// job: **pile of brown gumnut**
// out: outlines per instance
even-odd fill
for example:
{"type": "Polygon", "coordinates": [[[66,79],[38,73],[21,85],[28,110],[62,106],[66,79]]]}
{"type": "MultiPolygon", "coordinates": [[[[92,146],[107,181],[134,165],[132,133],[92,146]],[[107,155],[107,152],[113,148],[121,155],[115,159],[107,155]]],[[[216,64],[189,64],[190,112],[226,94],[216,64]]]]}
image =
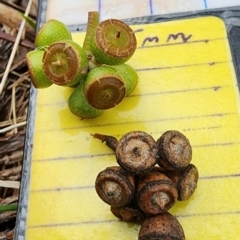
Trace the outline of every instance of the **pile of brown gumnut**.
{"type": "Polygon", "coordinates": [[[97,175],[95,183],[95,188],[98,195],[104,202],[110,205],[111,212],[118,218],[127,222],[137,222],[141,224],[138,239],[143,240],[168,239],[183,240],[185,239],[184,231],[177,218],[167,211],[178,201],[188,200],[192,195],[197,187],[198,177],[198,170],[196,166],[191,163],[192,157],[192,148],[187,137],[180,132],[175,130],[170,130],[165,132],[155,141],[151,135],[142,131],[132,131],[127,133],[119,140],[112,136],[97,134],[92,136],[101,140],[107,144],[115,153],[118,166],[111,166],[102,171],[97,175]]]}

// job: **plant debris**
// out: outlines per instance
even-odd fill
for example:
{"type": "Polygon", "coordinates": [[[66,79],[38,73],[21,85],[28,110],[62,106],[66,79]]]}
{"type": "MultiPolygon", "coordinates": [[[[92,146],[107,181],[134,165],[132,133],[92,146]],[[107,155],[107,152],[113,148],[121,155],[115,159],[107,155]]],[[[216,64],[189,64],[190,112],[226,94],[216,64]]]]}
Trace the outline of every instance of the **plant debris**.
{"type": "MultiPolygon", "coordinates": [[[[21,22],[23,19],[19,12],[24,13],[29,1],[25,0],[18,1],[2,0],[0,2],[0,49],[1,53],[0,60],[0,82],[3,86],[0,96],[0,183],[0,206],[8,206],[10,210],[0,212],[0,240],[9,240],[13,239],[17,211],[12,210],[11,206],[17,206],[18,202],[19,188],[21,179],[21,175],[25,135],[27,116],[27,111],[29,99],[30,81],[25,55],[34,48],[35,31],[26,23],[24,33],[17,47],[17,50],[10,68],[5,84],[1,83],[6,70],[17,36],[21,22]]],[[[37,10],[38,0],[33,0],[29,16],[35,22],[37,17],[37,10]]]]}

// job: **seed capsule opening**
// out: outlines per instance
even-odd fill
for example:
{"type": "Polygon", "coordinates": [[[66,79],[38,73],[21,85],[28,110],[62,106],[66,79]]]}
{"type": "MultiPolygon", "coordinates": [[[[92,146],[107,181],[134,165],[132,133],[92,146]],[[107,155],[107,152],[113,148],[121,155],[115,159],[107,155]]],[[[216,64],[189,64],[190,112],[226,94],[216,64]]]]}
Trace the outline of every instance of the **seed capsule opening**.
{"type": "Polygon", "coordinates": [[[178,195],[176,186],[170,181],[166,180],[158,180],[156,181],[152,181],[145,184],[139,189],[137,194],[138,204],[143,212],[148,213],[146,214],[156,215],[160,213],[168,211],[174,204],[176,202],[177,198],[178,195]]]}
{"type": "Polygon", "coordinates": [[[116,19],[109,19],[100,23],[96,31],[96,39],[99,46],[104,52],[112,56],[121,57],[119,58],[124,57],[125,58],[131,56],[134,52],[136,48],[137,41],[134,33],[130,27],[126,24],[123,22],[116,19]]]}
{"type": "Polygon", "coordinates": [[[87,87],[85,91],[85,96],[90,105],[98,109],[109,109],[114,107],[122,101],[125,95],[125,86],[121,79],[117,77],[109,76],[103,76],[90,83],[87,87]]]}
{"type": "Polygon", "coordinates": [[[75,76],[78,70],[79,60],[79,59],[75,50],[69,45],[65,43],[57,43],[50,45],[45,52],[44,56],[43,57],[43,67],[46,73],[49,77],[53,83],[60,85],[64,85],[71,82],[72,80],[75,76]]]}
{"type": "Polygon", "coordinates": [[[140,131],[133,131],[124,135],[118,142],[116,150],[116,156],[118,164],[124,169],[131,173],[135,175],[140,175],[149,172],[153,168],[156,163],[156,143],[152,137],[148,134],[144,132],[140,131]]]}
{"type": "Polygon", "coordinates": [[[105,202],[113,207],[120,207],[125,206],[130,203],[134,196],[135,192],[135,182],[133,177],[124,171],[119,167],[115,166],[117,167],[109,167],[99,173],[96,179],[95,186],[96,191],[100,198],[105,202]]]}
{"type": "Polygon", "coordinates": [[[44,53],[42,62],[42,66],[46,74],[52,82],[58,85],[66,86],[74,86],[87,74],[88,70],[88,63],[86,54],[82,48],[75,42],[71,40],[63,40],[54,43],[48,47],[46,49],[44,53]]]}
{"type": "Polygon", "coordinates": [[[186,136],[181,133],[178,131],[172,130],[170,130],[166,132],[157,140],[158,151],[157,155],[158,159],[158,164],[162,167],[167,170],[179,170],[183,169],[190,164],[190,163],[192,159],[192,148],[189,141],[186,136]]]}
{"type": "Polygon", "coordinates": [[[91,49],[93,54],[96,58],[97,62],[111,65],[120,64],[125,62],[133,55],[135,51],[137,46],[137,42],[135,34],[131,28],[127,24],[122,21],[115,19],[109,19],[104,21],[100,22],[91,38],[91,49]]]}

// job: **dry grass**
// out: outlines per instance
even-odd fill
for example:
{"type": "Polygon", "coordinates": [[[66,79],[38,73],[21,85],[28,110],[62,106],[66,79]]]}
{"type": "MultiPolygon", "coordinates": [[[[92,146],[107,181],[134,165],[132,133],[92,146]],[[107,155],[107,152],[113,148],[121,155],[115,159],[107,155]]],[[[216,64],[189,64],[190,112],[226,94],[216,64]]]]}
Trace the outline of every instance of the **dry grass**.
{"type": "MultiPolygon", "coordinates": [[[[26,25],[22,26],[22,19],[18,11],[25,12],[29,1],[12,1],[1,0],[0,5],[0,79],[1,79],[0,86],[0,206],[18,203],[19,188],[21,180],[21,174],[26,125],[28,104],[29,100],[30,80],[25,57],[27,52],[32,50],[34,47],[33,43],[35,35],[35,31],[26,25]],[[22,27],[22,34],[19,39],[19,33],[22,27]],[[5,16],[1,13],[4,9],[5,16]]],[[[0,212],[0,239],[13,239],[16,216],[17,211],[0,212]]],[[[37,1],[32,1],[30,16],[36,20],[37,8],[37,1]]]]}

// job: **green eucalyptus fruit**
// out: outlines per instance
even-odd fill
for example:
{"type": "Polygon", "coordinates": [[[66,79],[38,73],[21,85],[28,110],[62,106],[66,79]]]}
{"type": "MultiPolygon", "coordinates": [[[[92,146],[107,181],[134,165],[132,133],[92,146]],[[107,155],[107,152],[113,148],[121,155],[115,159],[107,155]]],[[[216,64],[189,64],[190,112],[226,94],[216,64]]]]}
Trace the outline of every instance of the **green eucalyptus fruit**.
{"type": "Polygon", "coordinates": [[[97,62],[102,64],[113,65],[121,64],[126,62],[133,55],[135,51],[137,46],[137,42],[135,34],[131,28],[127,24],[122,21],[115,19],[109,19],[99,23],[92,35],[90,42],[91,50],[97,62]]]}
{"type": "Polygon", "coordinates": [[[43,60],[43,68],[46,74],[53,83],[58,85],[65,86],[73,86],[80,82],[80,80],[84,78],[88,71],[88,62],[87,57],[85,52],[80,45],[72,40],[63,40],[55,42],[46,48],[44,53],[43,60]]]}
{"type": "Polygon", "coordinates": [[[36,48],[42,47],[44,46],[48,46],[57,41],[68,39],[72,40],[72,36],[70,31],[66,25],[62,22],[58,20],[54,19],[50,19],[42,25],[42,26],[37,33],[37,34],[35,38],[35,44],[36,48]]]}
{"type": "Polygon", "coordinates": [[[31,81],[35,88],[46,88],[52,85],[53,84],[50,80],[45,73],[42,68],[42,60],[44,53],[44,51],[38,50],[34,50],[27,53],[26,56],[27,65],[29,70],[31,81]]]}
{"type": "Polygon", "coordinates": [[[105,65],[101,65],[103,66],[96,67],[89,71],[86,77],[84,84],[84,92],[86,99],[89,103],[89,104],[98,109],[109,109],[114,107],[122,101],[125,96],[126,89],[124,82],[118,73],[116,69],[105,65]]]}
{"type": "Polygon", "coordinates": [[[118,73],[124,81],[126,89],[126,91],[125,96],[128,96],[133,92],[137,85],[138,81],[138,77],[137,73],[130,65],[126,64],[123,64],[119,65],[115,65],[111,67],[115,68],[118,72],[118,73]]]}
{"type": "Polygon", "coordinates": [[[83,87],[84,83],[82,82],[80,82],[80,83],[74,90],[70,96],[68,100],[68,106],[71,112],[82,119],[87,118],[94,118],[98,117],[103,114],[104,111],[102,110],[97,109],[93,107],[86,101],[83,91],[83,87]]]}

